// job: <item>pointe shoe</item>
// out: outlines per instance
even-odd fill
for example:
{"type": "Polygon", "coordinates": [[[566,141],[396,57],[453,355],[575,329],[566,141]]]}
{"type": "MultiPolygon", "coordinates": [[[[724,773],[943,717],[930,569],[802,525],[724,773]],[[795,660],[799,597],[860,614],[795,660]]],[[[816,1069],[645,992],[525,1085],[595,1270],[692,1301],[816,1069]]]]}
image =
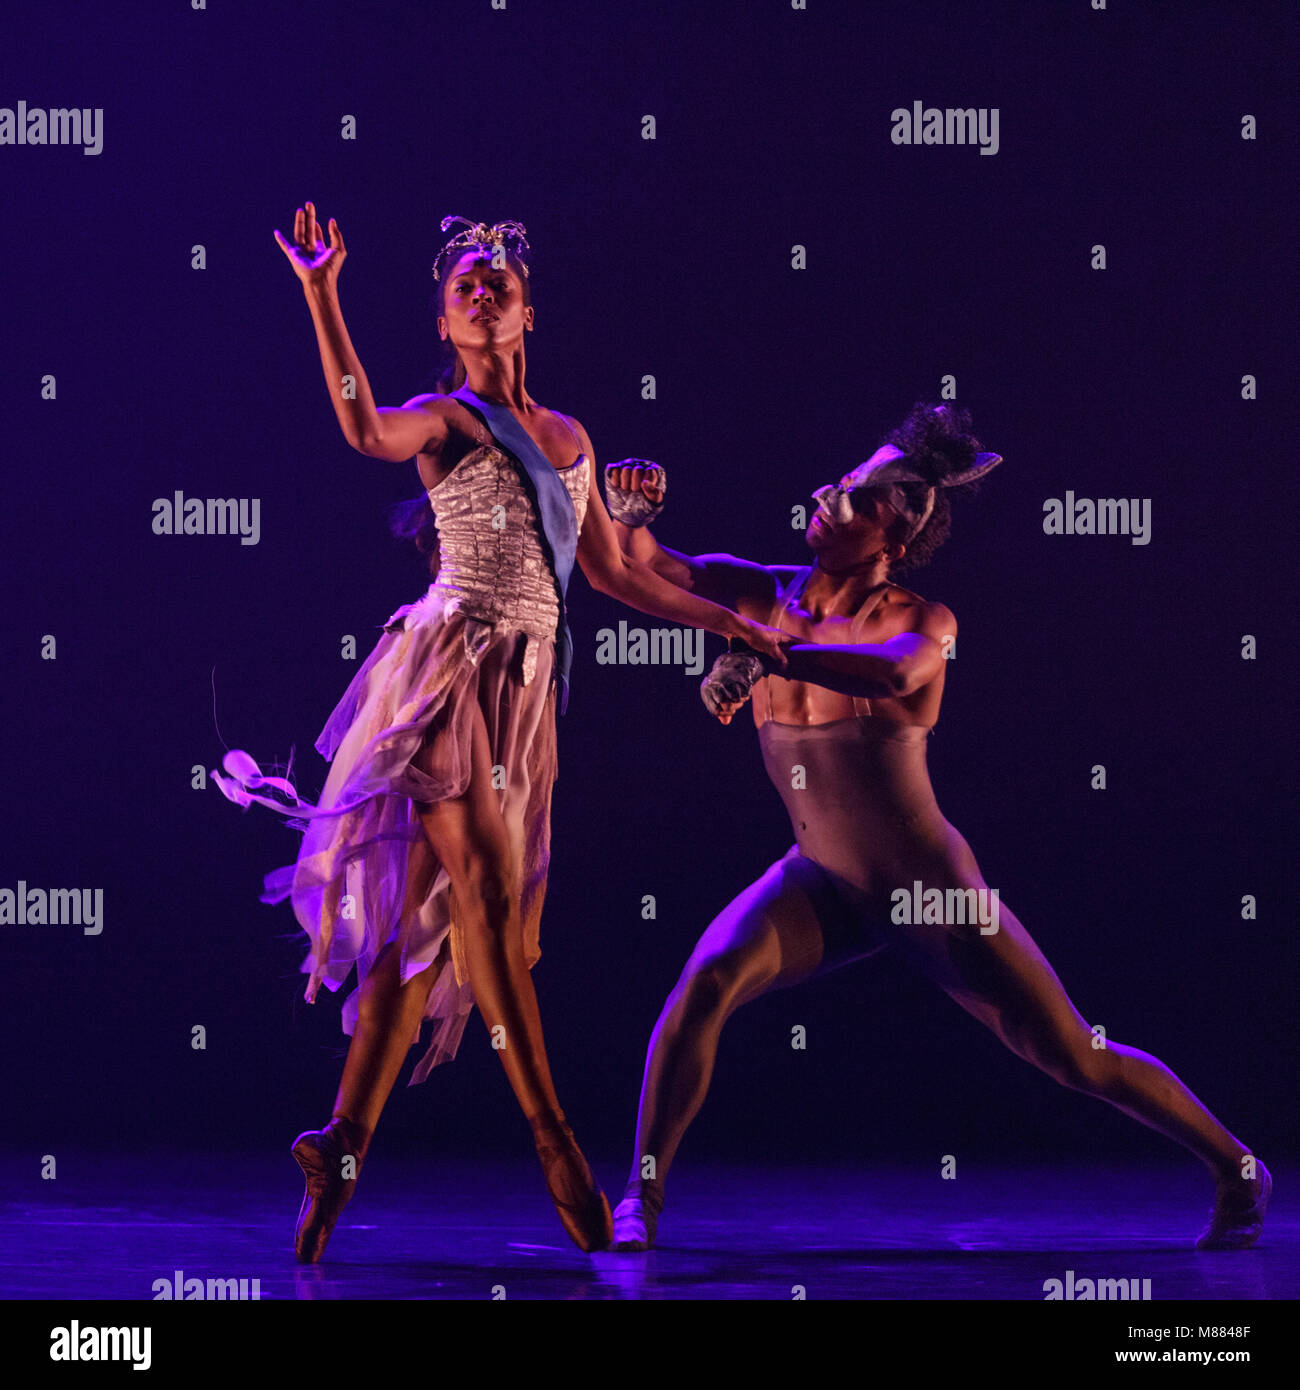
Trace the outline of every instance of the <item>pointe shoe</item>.
{"type": "Polygon", "coordinates": [[[290,1149],[307,1182],[295,1232],[294,1250],[298,1263],[312,1264],[320,1261],[337,1220],[355,1191],[356,1177],[346,1180],[341,1176],[344,1155],[355,1155],[358,1173],[363,1154],[359,1133],[348,1121],[334,1117],[323,1131],[308,1131],[299,1135],[290,1149]]]}
{"type": "Polygon", "coordinates": [[[607,1198],[598,1186],[569,1126],[562,1117],[541,1119],[533,1122],[535,1146],[546,1177],[548,1191],[565,1230],[578,1248],[586,1252],[606,1249],[613,1235],[612,1218],[607,1198]]]}
{"type": "Polygon", "coordinates": [[[1262,1230],[1264,1214],[1270,1198],[1273,1184],[1269,1170],[1260,1162],[1258,1166],[1258,1188],[1253,1197],[1237,1188],[1219,1186],[1208,1224],[1196,1241],[1196,1250],[1231,1250],[1248,1248],[1255,1244],[1262,1230]]]}
{"type": "Polygon", "coordinates": [[[614,1237],[609,1248],[614,1251],[645,1251],[653,1247],[656,1239],[658,1218],[664,1205],[664,1192],[662,1182],[637,1179],[629,1184],[623,1199],[613,1213],[614,1237]]]}

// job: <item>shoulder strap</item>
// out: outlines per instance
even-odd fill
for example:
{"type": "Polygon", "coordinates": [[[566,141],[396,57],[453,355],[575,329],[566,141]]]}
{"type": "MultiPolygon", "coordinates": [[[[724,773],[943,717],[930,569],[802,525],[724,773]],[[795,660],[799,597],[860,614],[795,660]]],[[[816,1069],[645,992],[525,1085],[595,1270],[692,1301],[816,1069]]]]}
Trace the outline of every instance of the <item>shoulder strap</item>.
{"type": "Polygon", "coordinates": [[[578,447],[580,456],[584,453],[582,442],[574,429],[569,417],[560,412],[551,409],[551,413],[561,420],[570,433],[578,447]]]}
{"type": "Polygon", "coordinates": [[[860,637],[861,631],[867,620],[877,609],[882,591],[893,582],[886,580],[883,584],[872,590],[853,618],[851,626],[851,632],[855,641],[860,637]]]}
{"type": "MultiPolygon", "coordinates": [[[[889,587],[891,581],[886,581],[871,593],[855,615],[850,628],[851,639],[856,643],[861,641],[862,629],[866,621],[876,610],[881,591],[889,587]]],[[[858,696],[852,696],[855,713],[860,716],[873,716],[873,712],[869,698],[858,696]]]]}
{"type": "Polygon", "coordinates": [[[778,616],[791,600],[801,595],[811,575],[811,565],[798,568],[785,588],[778,587],[777,595],[769,615],[769,625],[776,626],[778,616]]]}
{"type": "Polygon", "coordinates": [[[523,483],[531,495],[540,523],[542,544],[556,581],[561,611],[556,644],[556,671],[560,686],[560,707],[562,713],[567,706],[569,675],[572,659],[572,641],[568,626],[565,594],[576,556],[578,531],[575,511],[570,493],[545,455],[509,410],[500,404],[483,400],[466,385],[449,393],[482,419],[499,445],[518,465],[523,483]]]}
{"type": "MultiPolygon", "coordinates": [[[[811,565],[797,570],[785,587],[778,586],[776,595],[767,615],[767,626],[780,627],[779,617],[789,601],[803,590],[811,574],[811,565]]],[[[767,678],[763,678],[755,684],[752,697],[755,712],[759,726],[771,718],[771,707],[767,678]]]]}

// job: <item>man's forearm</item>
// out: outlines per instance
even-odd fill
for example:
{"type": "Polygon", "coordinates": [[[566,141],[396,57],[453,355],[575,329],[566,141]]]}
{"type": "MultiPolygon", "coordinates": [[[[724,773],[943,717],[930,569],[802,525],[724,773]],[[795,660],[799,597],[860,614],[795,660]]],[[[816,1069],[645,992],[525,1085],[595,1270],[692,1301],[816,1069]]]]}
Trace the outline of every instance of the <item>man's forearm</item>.
{"type": "Polygon", "coordinates": [[[621,568],[606,577],[600,585],[602,592],[647,614],[680,622],[729,638],[740,635],[743,621],[734,611],[691,593],[688,586],[660,573],[656,567],[625,553],[621,568]]]}
{"type": "Polygon", "coordinates": [[[661,545],[651,533],[648,526],[630,527],[621,522],[613,521],[619,545],[624,554],[646,565],[662,578],[678,587],[689,591],[693,586],[693,574],[686,557],[661,545]]]}
{"type": "Polygon", "coordinates": [[[819,685],[847,695],[879,699],[896,697],[902,693],[905,681],[897,661],[891,656],[869,646],[850,646],[814,644],[795,644],[788,649],[789,667],[780,674],[785,678],[819,685]]]}

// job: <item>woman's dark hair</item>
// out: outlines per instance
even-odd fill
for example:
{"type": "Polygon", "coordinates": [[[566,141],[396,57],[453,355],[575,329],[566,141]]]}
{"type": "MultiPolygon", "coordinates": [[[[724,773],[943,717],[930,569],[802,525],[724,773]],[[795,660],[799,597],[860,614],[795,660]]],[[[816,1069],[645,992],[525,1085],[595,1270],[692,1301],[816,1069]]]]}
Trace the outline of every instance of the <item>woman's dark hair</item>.
{"type": "MultiPolygon", "coordinates": [[[[427,563],[430,574],[436,576],[439,566],[438,534],[431,504],[426,493],[394,504],[388,509],[388,523],[391,532],[396,538],[413,542],[427,563]]],[[[426,390],[446,395],[465,383],[466,377],[465,367],[454,344],[449,339],[440,343],[440,359],[426,383],[426,390]]],[[[445,296],[452,269],[471,248],[461,245],[442,249],[433,265],[438,275],[432,300],[435,317],[445,313],[445,296]]],[[[523,260],[513,251],[506,247],[504,261],[520,280],[524,305],[531,305],[530,279],[523,260]]]]}
{"type": "MultiPolygon", "coordinates": [[[[916,402],[901,425],[889,433],[882,443],[894,446],[904,453],[907,463],[932,484],[973,467],[982,446],[972,433],[972,422],[969,411],[956,405],[916,402]]],[[[924,566],[949,536],[951,523],[950,490],[936,485],[933,510],[924,527],[907,545],[905,555],[891,565],[891,573],[924,566]]],[[[925,484],[901,484],[905,490],[923,491],[925,484]]]]}
{"type": "Polygon", "coordinates": [[[426,493],[392,504],[387,510],[389,530],[396,539],[413,542],[419,552],[425,559],[431,576],[436,576],[439,566],[439,548],[437,527],[430,500],[426,493]]]}

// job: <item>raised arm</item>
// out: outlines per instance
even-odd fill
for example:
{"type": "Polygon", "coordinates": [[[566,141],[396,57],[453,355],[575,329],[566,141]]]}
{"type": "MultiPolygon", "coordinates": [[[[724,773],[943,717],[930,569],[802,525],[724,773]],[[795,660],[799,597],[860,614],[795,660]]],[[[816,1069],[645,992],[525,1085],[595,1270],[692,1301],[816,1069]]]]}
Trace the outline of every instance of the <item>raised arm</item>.
{"type": "MultiPolygon", "coordinates": [[[[791,639],[785,634],[710,600],[666,578],[649,565],[621,549],[612,522],[601,499],[598,487],[590,488],[585,518],[579,536],[577,560],[592,587],[648,614],[672,620],[742,641],[784,666],[784,649],[791,639]]],[[[595,477],[594,449],[584,427],[573,421],[595,477]]]]}
{"type": "Polygon", "coordinates": [[[447,436],[445,406],[433,404],[444,399],[436,396],[417,396],[400,407],[377,407],[343,319],[337,291],[338,275],[347,253],[337,221],[329,219],[330,244],[326,247],[316,221],[314,205],[310,201],[296,211],[292,245],[276,229],[273,234],[300,279],[316,332],[327,390],[345,438],[352,447],[371,457],[402,462],[421,452],[435,453],[447,436]],[[352,379],[345,391],[345,378],[352,379]]]}

